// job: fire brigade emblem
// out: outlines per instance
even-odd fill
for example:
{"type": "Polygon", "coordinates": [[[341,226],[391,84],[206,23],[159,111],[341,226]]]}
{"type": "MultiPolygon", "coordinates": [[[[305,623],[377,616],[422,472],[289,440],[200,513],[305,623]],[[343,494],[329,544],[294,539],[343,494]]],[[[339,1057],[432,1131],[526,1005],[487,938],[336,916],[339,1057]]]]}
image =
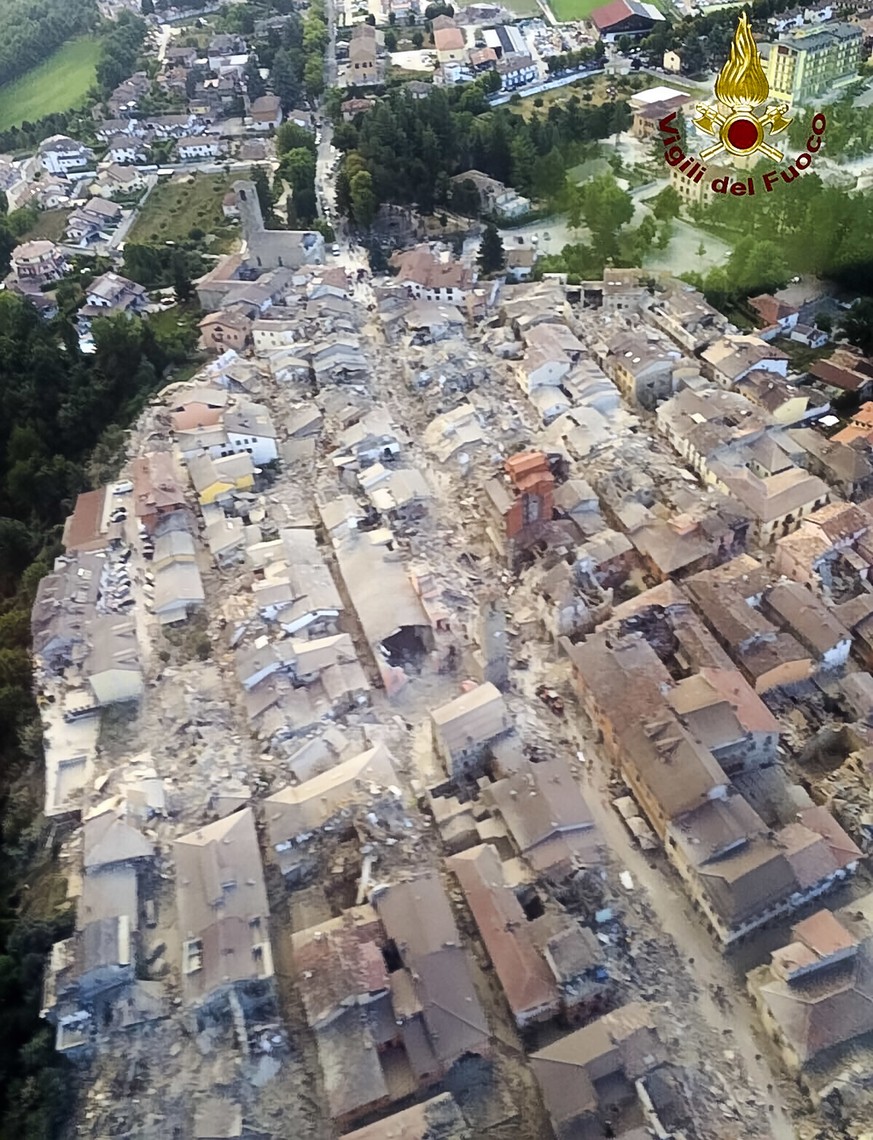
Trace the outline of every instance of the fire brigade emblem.
{"type": "Polygon", "coordinates": [[[787,103],[772,103],[761,116],[755,112],[768,101],[769,85],[745,11],[740,17],[727,61],[719,73],[714,86],[717,106],[698,103],[693,121],[699,129],[718,140],[700,152],[701,159],[706,160],[723,151],[738,156],[748,156],[758,151],[775,161],[783,160],[783,152],[766,140],[785,131],[792,121],[786,117],[787,103]]]}

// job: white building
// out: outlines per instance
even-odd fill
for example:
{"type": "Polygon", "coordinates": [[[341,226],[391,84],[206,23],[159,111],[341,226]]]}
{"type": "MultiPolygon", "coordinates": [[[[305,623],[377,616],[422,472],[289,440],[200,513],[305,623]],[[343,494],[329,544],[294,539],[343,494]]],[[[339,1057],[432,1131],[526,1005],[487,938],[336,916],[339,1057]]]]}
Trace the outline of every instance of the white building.
{"type": "Polygon", "coordinates": [[[144,163],[148,161],[148,150],[141,141],[133,137],[117,135],[110,141],[105,158],[112,164],[129,164],[144,163]]]}
{"type": "Polygon", "coordinates": [[[224,426],[227,436],[228,450],[236,453],[249,452],[255,465],[265,464],[278,459],[276,431],[268,411],[265,407],[252,403],[241,403],[236,408],[226,411],[224,417],[224,426]]]}
{"type": "Polygon", "coordinates": [[[94,159],[94,153],[83,144],[63,135],[54,135],[43,141],[38,148],[39,161],[45,170],[53,174],[65,174],[69,171],[86,169],[94,159]]]}
{"type": "Polygon", "coordinates": [[[223,145],[220,140],[213,138],[189,136],[179,140],[176,145],[177,155],[181,160],[186,161],[220,156],[223,152],[223,145]]]}

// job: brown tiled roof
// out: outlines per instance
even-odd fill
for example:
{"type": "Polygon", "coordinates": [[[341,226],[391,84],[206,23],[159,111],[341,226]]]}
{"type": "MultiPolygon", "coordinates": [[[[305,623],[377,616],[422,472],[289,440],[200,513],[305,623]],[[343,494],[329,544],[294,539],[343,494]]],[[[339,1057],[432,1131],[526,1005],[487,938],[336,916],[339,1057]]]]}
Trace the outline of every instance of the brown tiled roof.
{"type": "Polygon", "coordinates": [[[82,493],[77,497],[73,513],[68,517],[64,529],[63,541],[67,553],[84,552],[101,549],[105,544],[105,537],[100,533],[107,487],[102,487],[96,490],[82,493]]]}
{"type": "Polygon", "coordinates": [[[500,860],[493,846],[485,844],[451,857],[447,863],[458,879],[514,1016],[520,1018],[549,1009],[556,1013],[560,1005],[560,997],[555,979],[534,943],[522,908],[510,886],[505,882],[500,860]]]}

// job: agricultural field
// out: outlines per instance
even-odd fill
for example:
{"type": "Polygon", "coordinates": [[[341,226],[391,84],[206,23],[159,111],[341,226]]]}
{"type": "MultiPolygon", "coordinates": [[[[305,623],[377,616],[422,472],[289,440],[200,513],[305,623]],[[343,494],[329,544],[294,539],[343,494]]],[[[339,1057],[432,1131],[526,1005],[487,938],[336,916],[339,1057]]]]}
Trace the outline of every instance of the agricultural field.
{"type": "Polygon", "coordinates": [[[175,176],[169,181],[160,183],[149,196],[127,240],[132,243],[155,244],[169,241],[180,242],[192,240],[192,231],[199,231],[204,235],[214,235],[215,241],[203,243],[203,248],[210,253],[228,252],[238,238],[238,225],[223,216],[222,201],[236,179],[243,176],[238,172],[232,174],[200,174],[175,176]]]}
{"type": "Polygon", "coordinates": [[[0,130],[5,130],[27,121],[33,122],[46,115],[71,109],[81,103],[90,87],[94,84],[100,49],[99,39],[85,36],[69,41],[41,63],[19,78],[0,88],[0,130]]]}

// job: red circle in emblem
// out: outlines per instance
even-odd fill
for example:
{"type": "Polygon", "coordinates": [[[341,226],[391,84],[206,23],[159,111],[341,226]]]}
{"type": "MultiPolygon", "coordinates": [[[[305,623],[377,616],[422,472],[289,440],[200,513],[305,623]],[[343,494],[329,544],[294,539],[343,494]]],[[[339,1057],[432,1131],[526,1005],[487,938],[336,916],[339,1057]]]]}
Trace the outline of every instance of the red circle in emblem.
{"type": "Polygon", "coordinates": [[[732,147],[739,151],[752,150],[759,140],[759,125],[755,120],[743,117],[738,117],[730,125],[726,136],[732,147]]]}

